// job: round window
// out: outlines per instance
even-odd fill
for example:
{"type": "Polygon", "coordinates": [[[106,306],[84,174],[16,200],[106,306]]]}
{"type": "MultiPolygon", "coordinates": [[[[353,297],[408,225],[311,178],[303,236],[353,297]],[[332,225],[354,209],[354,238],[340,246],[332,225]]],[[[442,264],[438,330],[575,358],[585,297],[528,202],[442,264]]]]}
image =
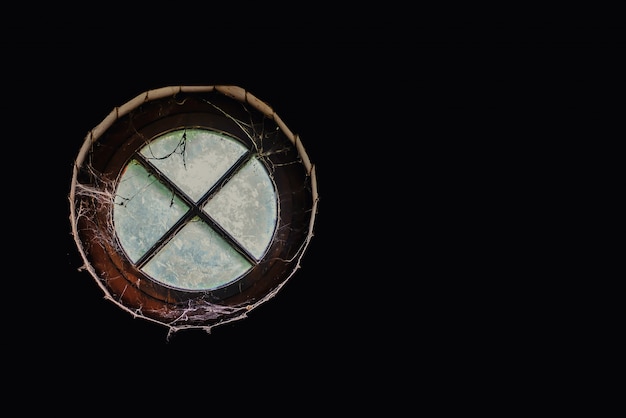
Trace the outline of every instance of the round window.
{"type": "Polygon", "coordinates": [[[207,331],[217,325],[243,318],[254,308],[270,299],[295,273],[312,237],[318,200],[315,170],[298,136],[291,132],[271,107],[240,87],[232,86],[178,86],[148,91],[114,110],[98,125],[88,133],[76,159],[70,190],[70,218],[73,236],[87,270],[110,300],[133,315],[167,326],[171,332],[189,328],[201,328],[207,331]]]}

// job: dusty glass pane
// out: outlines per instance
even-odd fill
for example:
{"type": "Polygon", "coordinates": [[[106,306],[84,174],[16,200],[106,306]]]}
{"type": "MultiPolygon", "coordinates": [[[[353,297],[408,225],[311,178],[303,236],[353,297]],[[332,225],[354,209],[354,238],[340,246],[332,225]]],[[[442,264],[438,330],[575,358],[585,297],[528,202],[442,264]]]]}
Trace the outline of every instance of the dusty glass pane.
{"type": "Polygon", "coordinates": [[[251,254],[260,259],[271,241],[277,220],[277,201],[273,184],[262,163],[256,159],[252,159],[205,205],[204,210],[247,249],[251,254]]]}
{"type": "MultiPolygon", "coordinates": [[[[193,290],[208,290],[218,288],[237,279],[253,266],[214,230],[199,217],[195,217],[174,236],[142,269],[156,280],[175,287],[193,290]]],[[[261,259],[272,240],[277,221],[277,198],[273,182],[264,165],[257,158],[251,158],[202,208],[244,248],[257,259],[261,259]]],[[[167,133],[139,151],[171,181],[196,201],[216,183],[247,150],[241,143],[229,137],[202,129],[188,129],[167,133]]],[[[137,261],[149,249],[184,215],[188,208],[176,195],[153,177],[136,161],[132,161],[125,170],[117,190],[114,220],[120,242],[132,261],[137,261]]]]}
{"type": "Polygon", "coordinates": [[[198,200],[247,150],[238,140],[210,131],[199,129],[187,129],[170,132],[156,139],[140,151],[143,155],[194,200],[198,200]]]}
{"type": "Polygon", "coordinates": [[[205,223],[196,218],[188,224],[144,267],[144,271],[160,282],[179,288],[194,290],[203,290],[214,289],[229,283],[247,271],[252,265],[238,253],[205,223]]]}
{"type": "Polygon", "coordinates": [[[113,215],[117,235],[122,246],[131,260],[136,261],[170,229],[174,224],[188,209],[186,205],[154,177],[150,175],[138,162],[132,161],[126,168],[122,176],[117,189],[113,215]]]}

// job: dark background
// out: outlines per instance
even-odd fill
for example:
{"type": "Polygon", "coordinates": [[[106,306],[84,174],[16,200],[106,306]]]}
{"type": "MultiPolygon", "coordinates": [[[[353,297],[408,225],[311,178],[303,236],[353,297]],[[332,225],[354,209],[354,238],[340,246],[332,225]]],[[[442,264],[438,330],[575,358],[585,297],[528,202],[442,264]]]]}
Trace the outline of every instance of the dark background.
{"type": "Polygon", "coordinates": [[[552,354],[556,319],[537,318],[552,290],[537,262],[550,260],[561,220],[555,203],[565,181],[556,163],[567,163],[583,137],[598,130],[622,109],[609,106],[603,95],[618,98],[623,85],[619,62],[625,52],[617,29],[596,27],[570,28],[566,32],[532,27],[525,30],[448,28],[412,30],[371,26],[358,28],[328,28],[324,33],[247,31],[236,41],[187,34],[179,37],[131,36],[122,39],[108,31],[82,39],[78,33],[61,32],[34,41],[2,42],[6,68],[5,113],[5,180],[8,184],[10,248],[4,265],[17,264],[7,280],[16,288],[5,297],[11,307],[7,340],[18,352],[29,346],[31,366],[48,379],[66,372],[79,380],[93,373],[160,376],[206,373],[260,384],[271,374],[281,379],[281,388],[306,379],[322,379],[335,388],[360,383],[425,374],[440,384],[448,375],[468,382],[479,370],[496,379],[552,354]],[[88,273],[79,271],[82,263],[70,233],[68,197],[74,160],[86,135],[114,109],[143,92],[162,86],[237,84],[269,104],[301,139],[317,170],[320,199],[315,235],[298,272],[276,297],[251,312],[248,318],[214,328],[211,333],[184,330],[167,339],[167,328],[132,317],[107,300],[88,273]],[[538,228],[547,218],[552,228],[538,228]]]}

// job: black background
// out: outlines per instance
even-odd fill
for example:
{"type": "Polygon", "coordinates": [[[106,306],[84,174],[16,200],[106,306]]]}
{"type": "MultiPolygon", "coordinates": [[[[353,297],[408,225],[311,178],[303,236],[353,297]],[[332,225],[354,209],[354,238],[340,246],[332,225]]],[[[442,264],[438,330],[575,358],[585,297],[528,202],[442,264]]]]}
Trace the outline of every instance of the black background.
{"type": "MultiPolygon", "coordinates": [[[[5,180],[9,189],[8,253],[5,276],[14,288],[5,298],[11,308],[5,317],[11,329],[4,337],[19,352],[29,347],[31,366],[50,381],[65,373],[78,381],[98,375],[174,380],[178,374],[219,376],[230,383],[261,385],[270,374],[281,381],[277,394],[292,383],[319,378],[339,392],[342,386],[426,375],[440,384],[449,376],[468,381],[481,370],[496,379],[552,353],[553,329],[534,315],[545,297],[534,292],[545,272],[535,266],[538,257],[544,260],[553,235],[538,240],[537,222],[544,219],[557,192],[537,177],[556,171],[552,162],[567,159],[568,149],[597,122],[617,113],[600,96],[621,91],[618,63],[625,49],[611,28],[496,30],[471,31],[465,28],[402,30],[374,26],[303,32],[246,31],[234,41],[233,31],[224,27],[224,37],[121,35],[107,31],[82,39],[77,33],[61,32],[42,39],[5,44],[5,127],[5,180]],[[167,328],[132,317],[107,300],[83,266],[70,233],[68,196],[74,160],[86,135],[114,109],[143,92],[162,86],[237,84],[272,106],[294,133],[299,134],[317,171],[320,200],[315,235],[298,272],[277,296],[238,321],[214,328],[211,333],[184,330],[167,339],[167,328]]],[[[191,385],[202,385],[200,377],[186,381],[191,385]]]]}

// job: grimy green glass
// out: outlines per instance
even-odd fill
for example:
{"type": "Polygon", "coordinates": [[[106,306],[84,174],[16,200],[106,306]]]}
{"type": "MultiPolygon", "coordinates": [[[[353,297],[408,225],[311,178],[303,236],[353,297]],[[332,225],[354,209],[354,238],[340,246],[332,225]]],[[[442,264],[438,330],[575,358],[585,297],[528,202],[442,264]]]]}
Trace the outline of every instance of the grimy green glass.
{"type": "MultiPolygon", "coordinates": [[[[118,240],[130,260],[136,262],[191,210],[185,199],[201,204],[202,211],[216,224],[258,261],[262,258],[273,238],[278,217],[277,193],[271,177],[263,164],[256,158],[250,158],[237,170],[231,173],[231,169],[248,151],[241,142],[224,134],[206,129],[186,129],[171,131],[159,137],[141,149],[137,158],[131,160],[122,172],[116,192],[113,219],[118,240]],[[158,175],[146,168],[146,164],[155,168],[158,175]],[[213,190],[207,200],[200,200],[213,190]],[[170,181],[162,182],[162,176],[170,181]],[[185,198],[178,196],[182,192],[185,198]]],[[[175,288],[187,290],[213,290],[232,283],[252,268],[252,263],[223,238],[223,234],[199,216],[190,216],[168,241],[141,267],[142,271],[157,281],[175,288]]]]}

